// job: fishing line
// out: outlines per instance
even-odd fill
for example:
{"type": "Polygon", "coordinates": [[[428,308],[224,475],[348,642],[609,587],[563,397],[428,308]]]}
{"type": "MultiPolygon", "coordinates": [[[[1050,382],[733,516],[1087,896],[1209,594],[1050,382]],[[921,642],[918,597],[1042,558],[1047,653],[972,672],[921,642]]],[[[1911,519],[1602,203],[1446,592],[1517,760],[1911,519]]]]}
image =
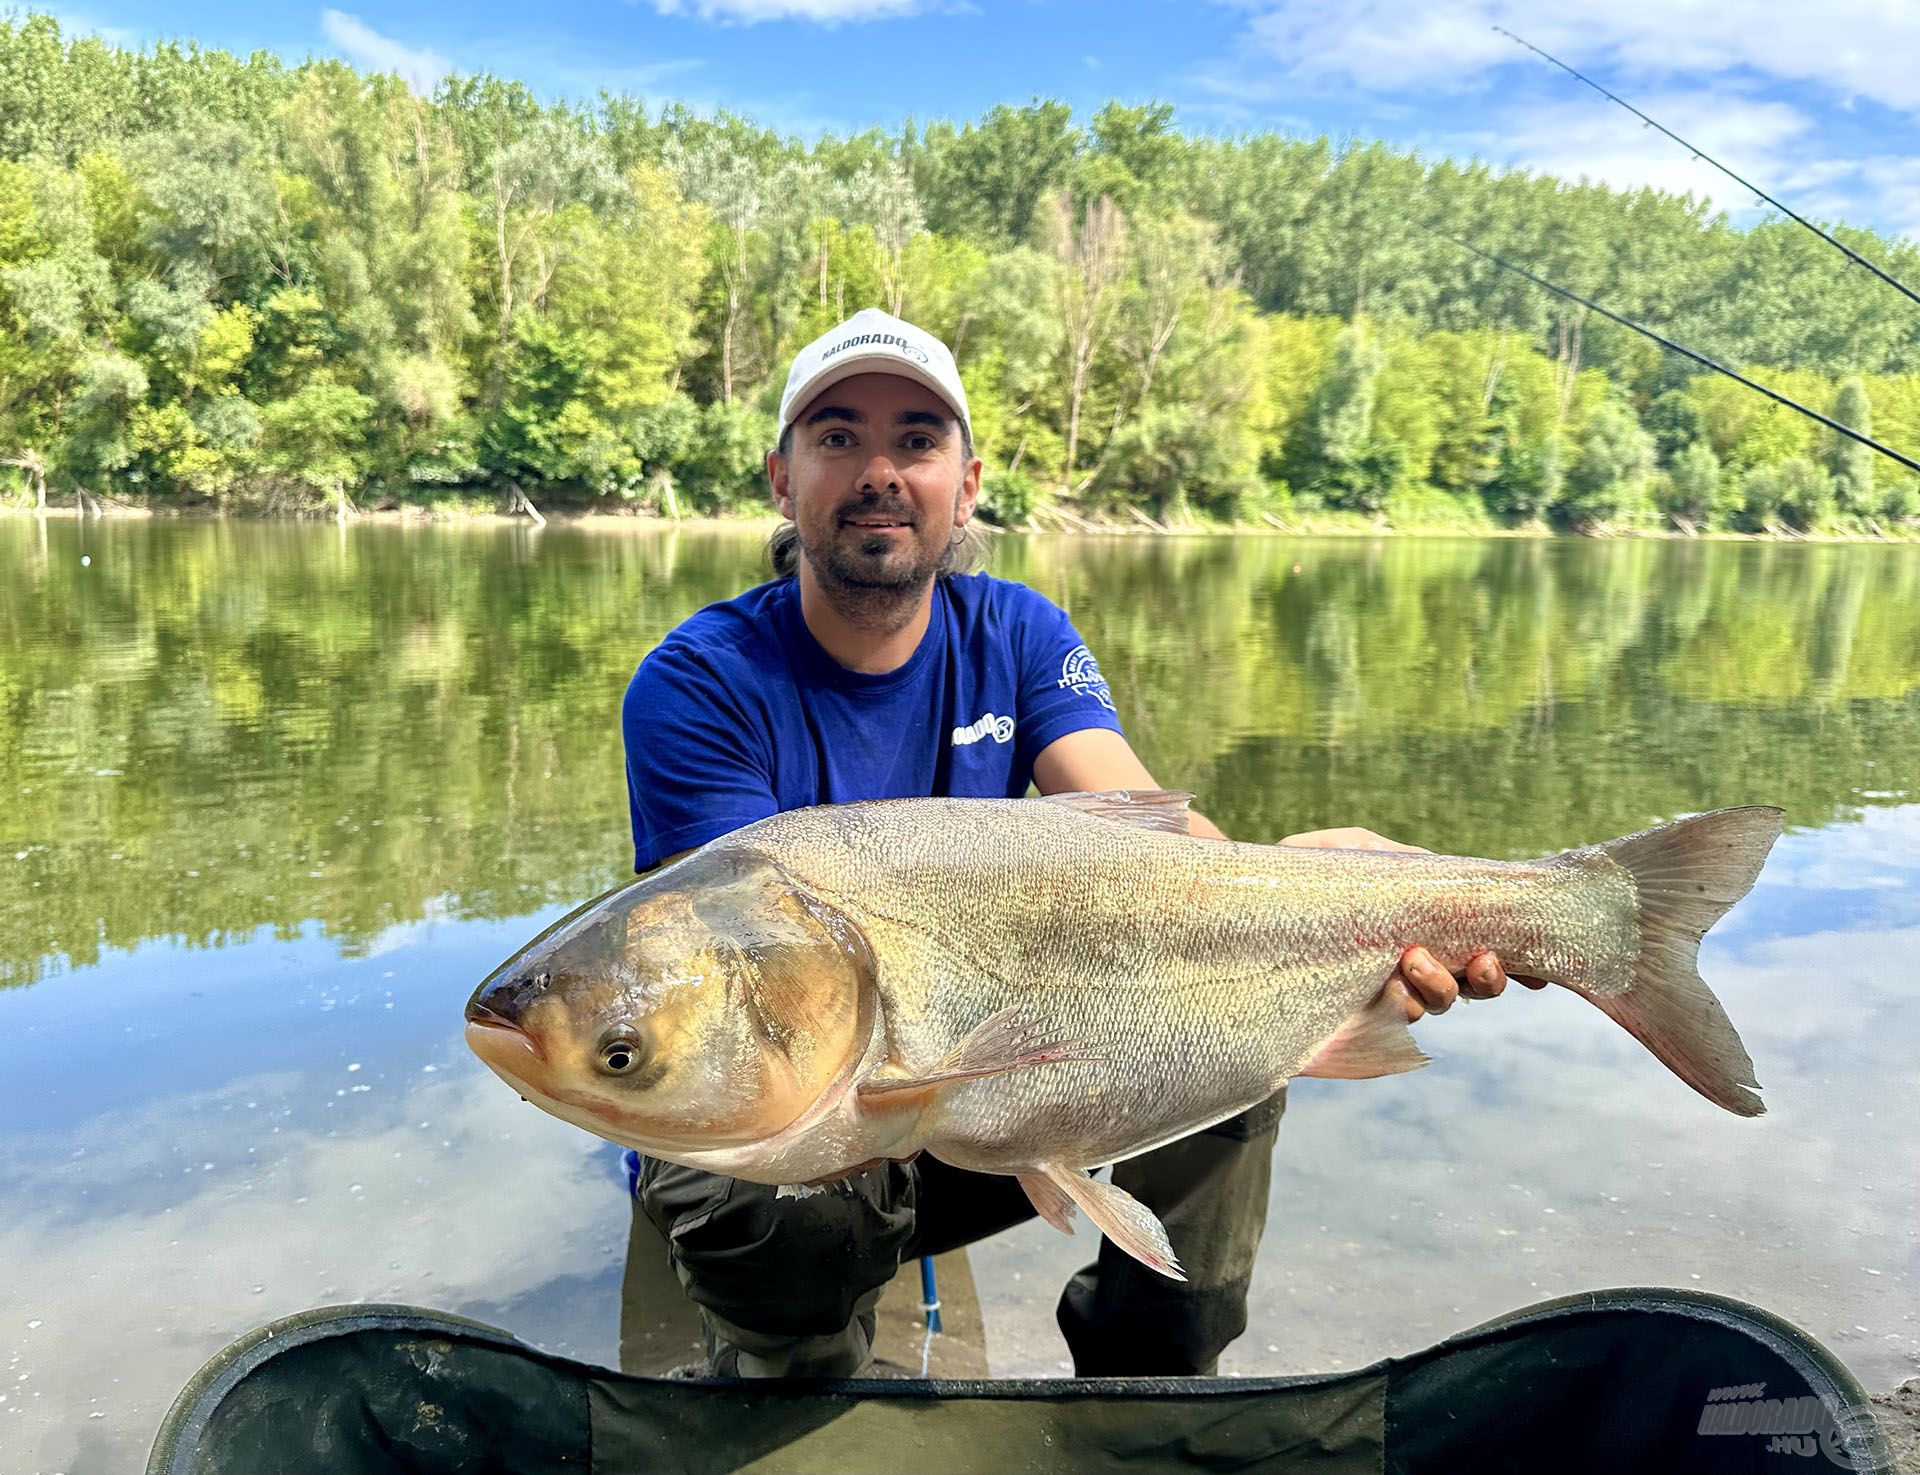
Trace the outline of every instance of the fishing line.
{"type": "Polygon", "coordinates": [[[1428,232],[1496,266],[1516,274],[1545,289],[1589,309],[1806,416],[1836,432],[1870,448],[1913,472],[1920,473],[1919,462],[1824,414],[1810,408],[1742,374],[1732,368],[1570,290],[1545,279],[1528,270],[1447,233],[1418,222],[1413,222],[1428,232]]]}
{"type": "Polygon", "coordinates": [[[942,1330],[941,1305],[937,1288],[934,1257],[927,1255],[920,1259],[922,1294],[921,1308],[925,1327],[920,1373],[922,1378],[928,1377],[933,1340],[942,1330]]]}
{"type": "Polygon", "coordinates": [[[1704,161],[1757,197],[1818,236],[1854,263],[1863,267],[1900,292],[1916,305],[1920,305],[1920,296],[1890,274],[1706,152],[1656,121],[1636,107],[1569,65],[1503,27],[1495,25],[1492,29],[1542,58],[1637,117],[1644,123],[1685,148],[1698,160],[1704,161]]]}

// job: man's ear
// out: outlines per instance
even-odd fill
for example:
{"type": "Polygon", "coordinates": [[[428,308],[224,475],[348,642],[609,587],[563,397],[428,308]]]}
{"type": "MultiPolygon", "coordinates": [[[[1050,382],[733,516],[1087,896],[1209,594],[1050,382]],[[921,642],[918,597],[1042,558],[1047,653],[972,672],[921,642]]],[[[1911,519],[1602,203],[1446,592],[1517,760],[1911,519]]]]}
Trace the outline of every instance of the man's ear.
{"type": "Polygon", "coordinates": [[[776,449],[768,452],[766,458],[766,471],[773,501],[781,516],[793,521],[794,515],[789,483],[789,470],[786,458],[776,449]]]}
{"type": "Polygon", "coordinates": [[[956,527],[964,526],[973,516],[979,492],[983,462],[976,456],[971,461],[964,475],[956,500],[954,521],[956,527]]]}

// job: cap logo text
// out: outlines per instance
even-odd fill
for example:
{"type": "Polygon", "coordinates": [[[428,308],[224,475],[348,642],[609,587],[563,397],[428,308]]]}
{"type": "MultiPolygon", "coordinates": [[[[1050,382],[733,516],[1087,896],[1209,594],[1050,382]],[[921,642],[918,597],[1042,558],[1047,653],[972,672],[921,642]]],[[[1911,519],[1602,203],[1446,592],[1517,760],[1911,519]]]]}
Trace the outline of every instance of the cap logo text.
{"type": "Polygon", "coordinates": [[[857,347],[888,347],[897,349],[907,356],[922,364],[928,363],[928,355],[899,335],[870,333],[852,336],[823,351],[821,356],[824,361],[846,350],[857,347]]]}

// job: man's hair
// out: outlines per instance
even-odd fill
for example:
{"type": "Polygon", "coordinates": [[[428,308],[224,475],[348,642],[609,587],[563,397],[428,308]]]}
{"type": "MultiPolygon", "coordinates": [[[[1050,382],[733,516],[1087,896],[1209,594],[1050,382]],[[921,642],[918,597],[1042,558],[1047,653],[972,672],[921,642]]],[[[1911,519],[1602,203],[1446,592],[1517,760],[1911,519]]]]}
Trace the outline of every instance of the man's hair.
{"type": "MultiPolygon", "coordinates": [[[[936,571],[936,575],[967,574],[983,569],[987,561],[987,545],[983,534],[971,524],[958,530],[959,535],[947,548],[936,571]]],[[[782,523],[771,535],[767,547],[768,562],[777,578],[788,578],[797,574],[801,552],[797,526],[791,521],[782,523]]],[[[790,456],[794,425],[790,422],[780,433],[775,451],[784,458],[790,456]]],[[[970,464],[974,456],[970,427],[961,420],[963,467],[970,464]]]]}

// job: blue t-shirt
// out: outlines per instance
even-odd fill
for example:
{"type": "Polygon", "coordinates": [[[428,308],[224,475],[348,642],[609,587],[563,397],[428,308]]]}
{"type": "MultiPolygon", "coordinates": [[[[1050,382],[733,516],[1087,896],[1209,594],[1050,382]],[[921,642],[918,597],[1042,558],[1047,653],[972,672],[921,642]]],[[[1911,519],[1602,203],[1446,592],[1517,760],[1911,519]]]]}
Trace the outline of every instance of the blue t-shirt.
{"type": "Polygon", "coordinates": [[[825,803],[926,796],[1019,797],[1028,792],[1035,756],[1061,736],[1091,727],[1121,731],[1107,683],[1066,614],[1042,595],[1018,583],[977,575],[936,578],[928,629],[908,662],[884,675],[848,671],[827,654],[804,624],[796,579],[778,580],[701,610],[679,625],[641,662],[623,701],[623,729],[636,870],[779,811],[825,803]]]}

